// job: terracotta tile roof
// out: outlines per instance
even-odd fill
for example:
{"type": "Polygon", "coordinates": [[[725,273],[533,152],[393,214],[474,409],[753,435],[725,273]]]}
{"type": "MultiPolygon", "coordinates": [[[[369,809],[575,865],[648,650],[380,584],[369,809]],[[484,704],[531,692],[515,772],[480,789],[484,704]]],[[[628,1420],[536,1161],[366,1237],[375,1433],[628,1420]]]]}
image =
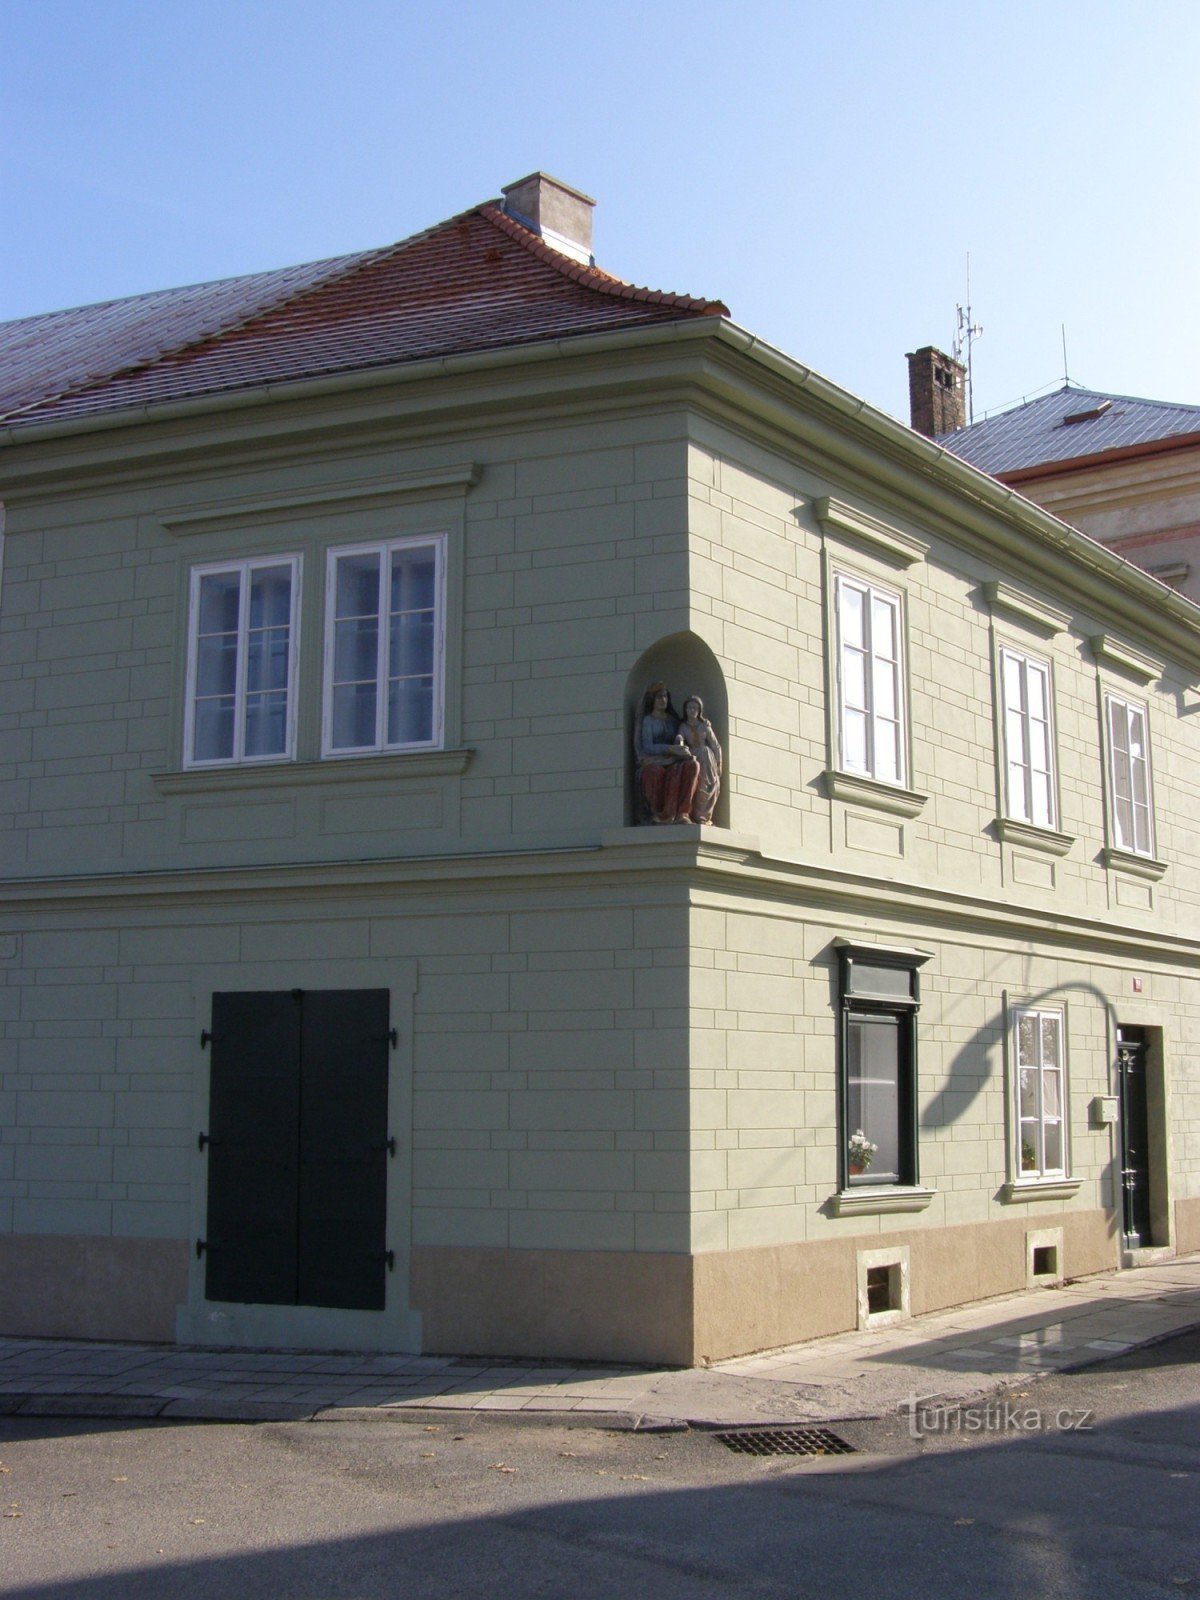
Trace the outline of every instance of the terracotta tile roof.
{"type": "Polygon", "coordinates": [[[277,272],[165,292],[0,325],[0,421],[12,427],[81,418],[177,400],[374,368],[433,357],[623,329],[700,316],[728,316],[723,303],[637,287],[560,254],[488,202],[393,246],[277,272]]]}
{"type": "Polygon", "coordinates": [[[1200,406],[1167,403],[1093,391],[1070,385],[938,438],[938,442],[969,463],[993,475],[1000,476],[1200,433],[1200,406]]]}

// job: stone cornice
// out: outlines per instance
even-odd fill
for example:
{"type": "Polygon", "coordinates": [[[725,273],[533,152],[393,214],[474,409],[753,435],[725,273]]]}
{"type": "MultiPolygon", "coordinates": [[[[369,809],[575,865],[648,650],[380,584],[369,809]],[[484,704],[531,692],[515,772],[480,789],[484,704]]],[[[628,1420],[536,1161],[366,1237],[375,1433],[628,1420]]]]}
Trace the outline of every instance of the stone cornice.
{"type": "Polygon", "coordinates": [[[92,908],[247,899],[284,903],[323,897],[437,900],[443,905],[480,896],[560,896],[578,892],[645,893],[650,900],[677,899],[682,891],[694,904],[727,908],[729,896],[743,896],[765,914],[837,921],[846,936],[877,935],[882,924],[893,939],[909,928],[914,939],[929,938],[932,927],[953,942],[1008,941],[1023,949],[1034,939],[1061,949],[1079,950],[1144,967],[1159,963],[1200,969],[1200,940],[1150,926],[1125,927],[1048,908],[914,884],[763,854],[752,838],[714,829],[613,829],[602,845],[338,861],[62,877],[44,876],[0,881],[0,921],[18,933],[26,916],[34,923],[55,910],[73,914],[92,908]]]}

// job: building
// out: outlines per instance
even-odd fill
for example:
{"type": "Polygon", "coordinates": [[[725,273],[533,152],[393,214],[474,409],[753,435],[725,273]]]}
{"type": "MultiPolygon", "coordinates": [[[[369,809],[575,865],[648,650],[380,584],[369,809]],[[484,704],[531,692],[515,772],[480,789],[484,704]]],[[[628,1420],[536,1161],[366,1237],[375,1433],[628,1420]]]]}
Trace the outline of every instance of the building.
{"type": "Polygon", "coordinates": [[[1074,383],[968,425],[963,407],[963,368],[951,358],[927,346],[909,357],[911,425],[1137,565],[1194,601],[1200,601],[1200,406],[1174,404],[1088,390],[1074,383]]]}
{"type": "Polygon", "coordinates": [[[30,320],[2,329],[0,680],[0,1315],[5,1333],[695,1361],[797,1340],[1200,1245],[1199,864],[1195,847],[1200,611],[977,469],[740,329],[718,302],[636,289],[591,266],[591,201],[538,173],[491,201],[387,250],[30,320]],[[634,751],[650,686],[702,700],[725,757],[714,824],[643,825],[634,751]]]}

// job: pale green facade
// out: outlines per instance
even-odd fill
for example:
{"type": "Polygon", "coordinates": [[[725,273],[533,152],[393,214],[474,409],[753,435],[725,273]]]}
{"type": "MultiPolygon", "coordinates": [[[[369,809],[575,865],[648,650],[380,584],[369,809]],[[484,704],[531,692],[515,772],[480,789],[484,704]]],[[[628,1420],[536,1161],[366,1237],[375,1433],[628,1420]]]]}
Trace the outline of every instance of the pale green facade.
{"type": "Polygon", "coordinates": [[[1153,1249],[1200,1246],[1200,879],[1195,844],[1200,612],[1015,496],[722,321],[480,356],[9,437],[0,456],[5,522],[0,634],[0,1332],[700,1360],[855,1326],[868,1253],[903,1266],[906,1311],[1023,1287],[1035,1244],[1061,1277],[1120,1265],[1119,1125],[1109,1116],[1118,1028],[1144,1029],[1149,1048],[1153,1249]],[[386,1307],[380,1312],[211,1302],[194,1245],[206,1229],[209,1054],[202,1044],[214,992],[386,988],[398,1043],[390,1056],[386,1307]],[[405,754],[321,757],[326,557],[329,549],[426,534],[445,537],[445,718],[439,749],[405,754]],[[191,569],[254,555],[300,558],[295,759],[188,769],[182,760],[191,569]],[[841,1185],[837,941],[922,952],[916,1074],[918,1181],[877,1191],[841,1185]],[[904,780],[883,784],[840,770],[834,587],[844,577],[892,596],[904,637],[904,780]],[[640,690],[655,677],[704,698],[725,744],[726,783],[713,829],[635,827],[630,730],[640,690]],[[1014,1118],[1013,1015],[1040,1005],[1064,1018],[1067,1162],[1061,1182],[1022,1183],[1014,1118]],[[1053,687],[1055,825],[1035,828],[1006,815],[998,661],[1004,647],[1047,664],[1053,687]],[[1146,707],[1154,849],[1116,847],[1103,717],[1108,694],[1146,707]]]}

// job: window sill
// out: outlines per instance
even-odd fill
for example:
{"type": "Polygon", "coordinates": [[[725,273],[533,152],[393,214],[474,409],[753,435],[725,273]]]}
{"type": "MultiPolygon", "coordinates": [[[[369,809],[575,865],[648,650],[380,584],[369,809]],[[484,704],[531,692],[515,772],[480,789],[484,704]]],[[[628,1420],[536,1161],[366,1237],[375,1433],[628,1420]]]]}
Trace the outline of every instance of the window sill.
{"type": "Polygon", "coordinates": [[[862,805],[908,818],[917,817],[927,802],[929,796],[872,778],[829,769],[825,774],[825,786],[828,797],[846,803],[862,805]]]}
{"type": "Polygon", "coordinates": [[[1010,818],[998,818],[996,822],[997,837],[1004,842],[1038,850],[1057,857],[1066,856],[1075,841],[1074,837],[1051,829],[1010,818]]]}
{"type": "Polygon", "coordinates": [[[839,1191],[831,1197],[829,1204],[833,1216],[872,1215],[924,1211],[935,1197],[935,1190],[915,1186],[883,1185],[876,1187],[863,1185],[839,1191]]]}
{"type": "Polygon", "coordinates": [[[1082,1179],[1033,1179],[1029,1180],[1011,1180],[1004,1185],[1002,1193],[1006,1203],[1030,1200],[1065,1200],[1074,1197],[1082,1185],[1082,1179]]]}
{"type": "Polygon", "coordinates": [[[1167,863],[1148,856],[1144,856],[1113,846],[1107,846],[1102,853],[1105,867],[1122,871],[1131,875],[1155,881],[1161,879],[1167,871],[1167,863]]]}
{"type": "Polygon", "coordinates": [[[153,785],[164,795],[217,793],[279,787],[288,788],[322,784],[367,781],[392,783],[409,779],[462,775],[475,753],[471,748],[376,755],[305,762],[245,763],[152,774],[153,785]]]}

